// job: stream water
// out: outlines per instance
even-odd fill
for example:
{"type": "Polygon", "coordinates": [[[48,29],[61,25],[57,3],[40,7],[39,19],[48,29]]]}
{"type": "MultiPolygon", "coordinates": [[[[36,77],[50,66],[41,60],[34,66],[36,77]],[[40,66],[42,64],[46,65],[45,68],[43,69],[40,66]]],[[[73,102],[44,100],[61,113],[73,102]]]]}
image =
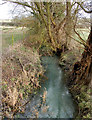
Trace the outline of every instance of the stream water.
{"type": "Polygon", "coordinates": [[[20,114],[20,117],[23,118],[54,118],[65,118],[70,119],[68,118],[73,118],[73,115],[75,111],[75,109],[71,95],[68,90],[67,86],[65,84],[63,76],[63,73],[61,69],[58,64],[58,58],[56,57],[42,57],[42,63],[46,70],[45,76],[46,75],[48,79],[45,83],[43,83],[41,88],[37,95],[34,96],[31,100],[31,102],[26,105],[26,109],[24,114],[20,114]]]}

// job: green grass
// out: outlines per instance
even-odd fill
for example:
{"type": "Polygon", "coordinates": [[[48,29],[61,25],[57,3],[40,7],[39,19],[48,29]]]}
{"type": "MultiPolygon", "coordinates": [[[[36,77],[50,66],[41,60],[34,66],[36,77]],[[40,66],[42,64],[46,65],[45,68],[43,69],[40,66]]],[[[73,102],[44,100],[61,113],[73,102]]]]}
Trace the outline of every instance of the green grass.
{"type": "Polygon", "coordinates": [[[2,33],[2,47],[5,48],[9,47],[9,45],[14,45],[14,43],[18,42],[24,39],[25,37],[25,30],[24,30],[17,28],[3,28],[2,33]]]}
{"type": "MultiPolygon", "coordinates": [[[[76,31],[78,32],[76,33],[80,33],[79,34],[84,41],[85,43],[87,41],[89,33],[90,33],[90,30],[89,29],[85,29],[81,28],[79,30],[79,27],[76,31]]],[[[83,41],[79,38],[77,34],[74,33],[73,37],[75,40],[80,42],[83,43],[83,41]]],[[[82,54],[84,50],[82,49],[80,49],[81,53],[82,54]]],[[[84,47],[82,44],[80,45],[83,47],[84,47]]]]}
{"type": "Polygon", "coordinates": [[[78,29],[78,32],[82,38],[86,41],[88,37],[90,30],[88,29],[78,29]]]}
{"type": "MultiPolygon", "coordinates": [[[[86,41],[88,37],[90,30],[88,29],[83,29],[81,28],[76,30],[80,35],[83,40],[86,41]]],[[[79,41],[80,41],[80,38],[76,35],[75,34],[75,39],[79,41]]]]}
{"type": "MultiPolygon", "coordinates": [[[[81,44],[77,45],[79,46],[79,50],[81,51],[81,55],[83,53],[84,49],[83,50],[84,46],[83,44],[87,41],[90,31],[90,29],[81,28],[77,28],[76,30],[77,34],[78,32],[79,34],[84,41],[84,43],[75,32],[72,33],[72,37],[75,39],[72,39],[76,41],[81,44]]],[[[75,44],[76,46],[76,43],[75,44]]]]}

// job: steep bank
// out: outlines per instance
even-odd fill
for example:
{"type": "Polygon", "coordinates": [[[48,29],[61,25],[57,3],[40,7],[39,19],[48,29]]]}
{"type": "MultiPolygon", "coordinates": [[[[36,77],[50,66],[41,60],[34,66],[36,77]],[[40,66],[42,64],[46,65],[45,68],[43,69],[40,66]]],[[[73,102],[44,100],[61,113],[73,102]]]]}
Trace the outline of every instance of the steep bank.
{"type": "Polygon", "coordinates": [[[25,104],[30,100],[28,99],[30,94],[32,95],[36,94],[38,88],[40,88],[41,77],[43,76],[43,69],[41,64],[40,57],[37,51],[34,52],[33,49],[25,46],[21,43],[17,44],[15,44],[13,48],[12,45],[7,51],[3,53],[2,66],[2,108],[3,116],[5,116],[9,118],[12,118],[15,113],[18,112],[24,112],[25,104]]]}
{"type": "Polygon", "coordinates": [[[61,57],[60,64],[67,73],[68,78],[66,80],[70,89],[71,92],[77,104],[78,108],[78,113],[76,117],[76,119],[83,119],[87,118],[91,119],[92,115],[91,117],[92,109],[92,102],[91,98],[92,94],[91,90],[92,88],[92,29],[91,29],[87,42],[85,49],[84,47],[84,51],[83,53],[78,60],[77,58],[79,56],[78,53],[76,58],[74,55],[74,52],[73,50],[71,56],[68,50],[67,54],[62,57],[61,55],[61,57]]]}
{"type": "Polygon", "coordinates": [[[71,89],[72,90],[75,97],[78,103],[79,109],[78,117],[83,119],[86,118],[90,118],[91,120],[92,116],[92,98],[91,100],[92,96],[92,27],[91,25],[90,35],[89,33],[88,39],[85,46],[84,51],[82,55],[82,57],[81,61],[77,61],[74,65],[72,73],[71,80],[69,84],[71,89]]]}
{"type": "MultiPolygon", "coordinates": [[[[63,70],[64,70],[65,74],[65,80],[69,90],[72,95],[73,98],[76,104],[76,106],[77,112],[76,110],[76,115],[75,119],[79,119],[83,120],[82,119],[84,120],[85,117],[86,119],[89,118],[91,119],[92,107],[91,92],[91,87],[90,87],[86,85],[78,83],[76,85],[74,81],[72,85],[72,82],[71,81],[73,77],[73,68],[74,70],[73,66],[77,63],[76,60],[77,62],[77,58],[72,55],[65,55],[67,56],[63,57],[64,58],[60,60],[60,65],[63,70]]],[[[68,52],[67,54],[69,54],[68,52]]],[[[91,85],[90,83],[89,85],[91,85]]]]}

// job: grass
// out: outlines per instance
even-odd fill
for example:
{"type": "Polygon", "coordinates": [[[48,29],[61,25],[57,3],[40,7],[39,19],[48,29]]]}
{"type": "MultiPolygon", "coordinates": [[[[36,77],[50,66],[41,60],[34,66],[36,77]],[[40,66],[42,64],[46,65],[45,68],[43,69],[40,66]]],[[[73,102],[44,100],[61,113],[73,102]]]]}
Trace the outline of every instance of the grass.
{"type": "Polygon", "coordinates": [[[77,47],[77,49],[81,51],[81,55],[82,54],[84,50],[84,45],[82,44],[85,43],[87,41],[89,33],[90,33],[90,30],[88,29],[82,28],[78,28],[77,27],[76,32],[79,33],[80,37],[84,40],[82,41],[76,33],[72,33],[72,37],[74,38],[72,41],[71,46],[76,47],[77,47]],[[75,40],[74,41],[74,39],[75,39],[75,40]],[[76,43],[76,41],[77,41],[77,42],[76,43]],[[83,42],[83,41],[84,41],[85,42],[83,42]],[[73,44],[73,42],[74,42],[74,43],[73,44]],[[81,43],[81,44],[80,45],[80,43],[81,43]]]}
{"type": "MultiPolygon", "coordinates": [[[[76,30],[84,41],[86,41],[88,37],[90,30],[88,29],[84,29],[80,28],[79,30],[79,28],[76,30]]],[[[80,41],[80,38],[75,34],[74,36],[76,40],[80,41]]]]}
{"type": "Polygon", "coordinates": [[[2,48],[6,48],[10,46],[10,45],[14,45],[13,44],[22,40],[25,38],[25,33],[26,29],[17,28],[13,27],[15,28],[10,28],[4,27],[2,30],[2,48]]]}
{"type": "Polygon", "coordinates": [[[88,37],[90,30],[88,29],[78,29],[78,32],[82,38],[86,41],[88,37]]]}

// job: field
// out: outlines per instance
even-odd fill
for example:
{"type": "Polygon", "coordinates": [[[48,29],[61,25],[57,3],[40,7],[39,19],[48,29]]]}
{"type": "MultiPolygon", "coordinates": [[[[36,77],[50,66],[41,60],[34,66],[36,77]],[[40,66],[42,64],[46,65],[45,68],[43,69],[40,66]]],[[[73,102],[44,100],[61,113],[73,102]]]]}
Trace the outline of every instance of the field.
{"type": "MultiPolygon", "coordinates": [[[[88,37],[90,30],[91,29],[83,28],[85,29],[81,28],[79,29],[77,29],[77,31],[83,39],[84,40],[86,41],[88,37]]],[[[76,34],[77,40],[79,39],[76,34]]]]}
{"type": "MultiPolygon", "coordinates": [[[[27,28],[17,27],[7,27],[3,26],[2,31],[2,45],[3,51],[6,47],[7,48],[12,45],[13,47],[15,42],[16,43],[23,41],[23,39],[24,39],[26,34],[27,28]]],[[[90,29],[84,29],[86,28],[82,29],[84,28],[78,28],[77,31],[83,39],[85,42],[87,40],[89,33],[90,29]]],[[[73,33],[72,37],[76,40],[79,41],[80,41],[79,37],[73,33]]],[[[39,35],[39,38],[32,38],[33,35],[31,35],[31,38],[34,39],[39,39],[40,37],[39,35]]]]}
{"type": "Polygon", "coordinates": [[[16,27],[3,27],[2,30],[2,47],[3,49],[9,47],[10,45],[14,45],[14,43],[19,42],[25,38],[26,28],[18,27],[20,28],[16,27]]]}

